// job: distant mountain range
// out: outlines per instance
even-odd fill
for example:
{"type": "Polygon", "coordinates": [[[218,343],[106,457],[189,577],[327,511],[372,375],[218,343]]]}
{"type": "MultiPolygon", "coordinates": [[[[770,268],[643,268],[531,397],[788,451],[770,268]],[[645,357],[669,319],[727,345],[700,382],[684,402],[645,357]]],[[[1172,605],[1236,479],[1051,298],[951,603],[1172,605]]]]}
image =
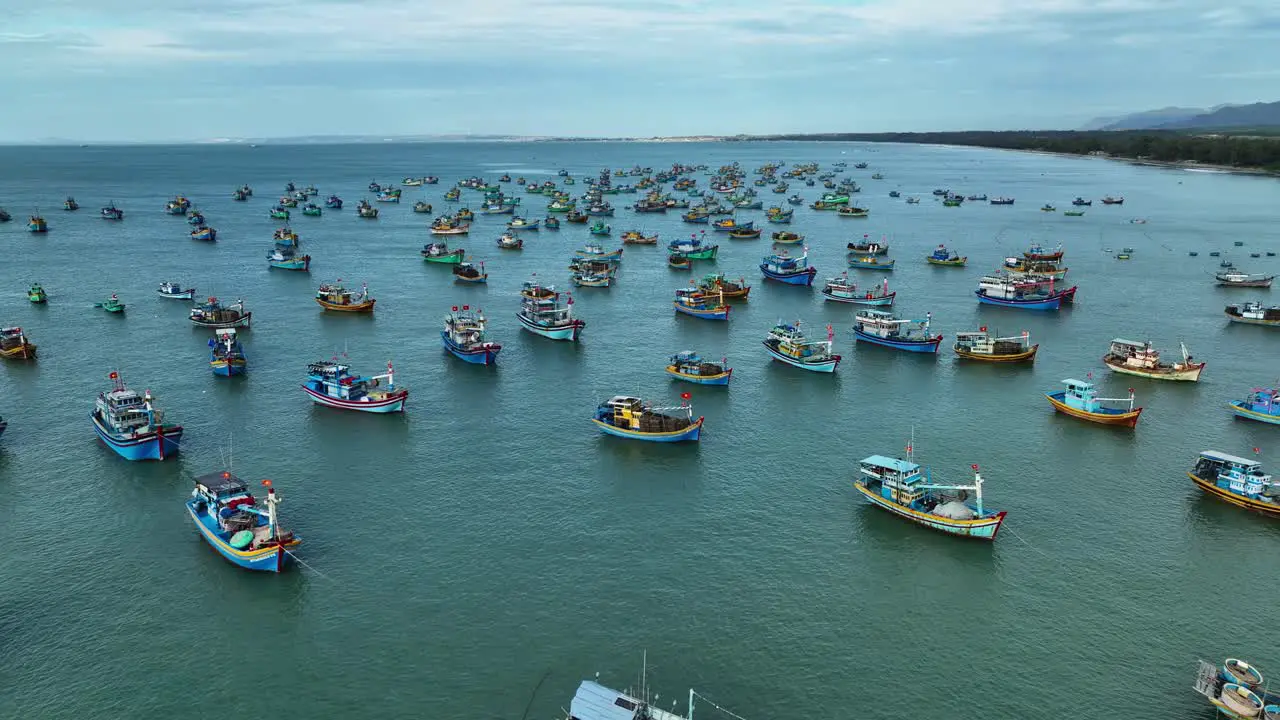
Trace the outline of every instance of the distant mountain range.
{"type": "Polygon", "coordinates": [[[1169,107],[1117,117],[1096,118],[1079,129],[1084,130],[1194,129],[1266,127],[1280,126],[1280,102],[1241,105],[1229,104],[1206,108],[1191,108],[1169,107]]]}

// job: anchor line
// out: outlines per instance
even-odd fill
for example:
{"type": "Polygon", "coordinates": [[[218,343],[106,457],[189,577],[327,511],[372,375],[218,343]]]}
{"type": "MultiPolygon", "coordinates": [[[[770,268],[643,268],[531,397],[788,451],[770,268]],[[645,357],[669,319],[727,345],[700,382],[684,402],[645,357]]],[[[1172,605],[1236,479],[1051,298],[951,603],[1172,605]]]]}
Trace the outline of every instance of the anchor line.
{"type": "Polygon", "coordinates": [[[286,549],[284,552],[294,559],[298,563],[312,572],[327,580],[332,580],[328,576],[308,564],[292,552],[286,549]]]}
{"type": "Polygon", "coordinates": [[[721,712],[737,720],[746,720],[745,718],[727,709],[720,706],[704,696],[691,689],[691,694],[705,702],[721,712]]]}
{"type": "MultiPolygon", "coordinates": [[[[539,681],[535,686],[532,692],[523,714],[522,715],[521,720],[526,720],[532,707],[534,701],[539,690],[551,673],[551,669],[548,669],[539,681]]],[[[569,715],[566,711],[566,717],[569,715]]]]}
{"type": "Polygon", "coordinates": [[[1005,530],[1015,537],[1027,547],[1048,559],[1055,559],[1046,553],[1032,545],[1023,538],[1011,527],[1005,524],[1001,529],[1005,530]]]}

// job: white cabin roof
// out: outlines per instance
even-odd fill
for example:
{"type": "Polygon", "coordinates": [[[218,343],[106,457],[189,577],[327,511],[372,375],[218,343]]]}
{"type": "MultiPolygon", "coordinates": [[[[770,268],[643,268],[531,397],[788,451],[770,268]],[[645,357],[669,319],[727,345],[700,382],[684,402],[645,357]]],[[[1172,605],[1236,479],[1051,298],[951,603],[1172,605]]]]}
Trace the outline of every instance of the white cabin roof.
{"type": "Polygon", "coordinates": [[[1260,467],[1261,463],[1257,461],[1239,457],[1216,451],[1203,451],[1199,455],[1204,458],[1243,466],[1247,468],[1260,467]]]}

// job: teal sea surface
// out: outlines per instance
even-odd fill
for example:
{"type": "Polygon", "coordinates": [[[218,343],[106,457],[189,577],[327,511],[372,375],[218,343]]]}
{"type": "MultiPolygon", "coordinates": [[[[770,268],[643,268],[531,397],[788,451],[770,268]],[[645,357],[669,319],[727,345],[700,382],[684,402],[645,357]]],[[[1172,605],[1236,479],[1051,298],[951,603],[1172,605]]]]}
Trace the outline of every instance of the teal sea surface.
{"type": "MultiPolygon", "coordinates": [[[[1254,386],[1276,383],[1280,332],[1226,322],[1223,306],[1271,292],[1215,288],[1213,250],[1253,271],[1280,271],[1276,180],[972,148],[813,143],[390,143],[359,146],[0,147],[0,202],[15,218],[0,227],[0,324],[22,326],[40,347],[38,363],[0,363],[0,549],[0,715],[25,718],[557,718],[584,677],[619,688],[634,684],[647,650],[649,687],[682,707],[689,687],[747,718],[1053,717],[1211,718],[1206,702],[1190,690],[1195,660],[1240,657],[1280,673],[1280,656],[1264,610],[1273,604],[1280,525],[1202,496],[1185,475],[1200,450],[1252,453],[1275,471],[1276,427],[1234,419],[1225,407],[1254,386]],[[497,249],[505,217],[478,216],[470,235],[449,240],[488,268],[488,285],[456,286],[447,268],[421,262],[430,216],[410,212],[419,198],[445,213],[444,191],[462,177],[553,179],[562,167],[582,182],[604,168],[739,163],[748,170],[769,162],[847,162],[871,216],[860,221],[800,208],[788,229],[805,234],[819,279],[812,290],[762,282],[757,266],[771,244],[717,236],[719,259],[694,268],[744,276],[754,289],[723,324],[674,314],[671,298],[692,276],[668,269],[664,247],[627,246],[615,287],[574,291],[576,314],[588,323],[580,344],[552,342],[519,329],[519,285],[532,276],[568,289],[567,259],[589,239],[585,225],[527,234],[522,252],[497,249]],[[272,479],[306,565],[280,575],[250,573],[228,564],[198,537],[184,509],[193,476],[227,468],[250,480],[272,479]],[[861,502],[851,486],[859,458],[901,454],[914,434],[915,456],[941,480],[962,482],[980,464],[988,506],[1009,511],[999,539],[990,545],[933,533],[861,502]],[[866,236],[888,239],[899,314],[931,318],[946,338],[936,358],[853,344],[853,307],[822,302],[820,281],[845,269],[845,243],[866,236]],[[126,463],[96,440],[88,415],[114,369],[187,428],[180,456],[162,463],[126,463]],[[1064,247],[1078,302],[1056,314],[978,306],[976,280],[1034,242],[1064,247]],[[392,361],[410,400],[403,416],[351,414],[313,406],[300,388],[308,363],[337,356],[370,375],[392,361]],[[663,446],[602,436],[588,420],[599,402],[617,393],[675,405],[686,390],[706,423],[701,443],[663,446]],[[250,368],[245,378],[217,378],[208,370],[208,332],[190,326],[186,304],[157,297],[156,286],[169,279],[229,301],[242,297],[255,318],[242,337],[250,368]],[[313,263],[309,274],[268,270],[272,206],[288,180],[342,196],[347,208],[291,221],[313,263]],[[1148,340],[1173,357],[1180,341],[1209,365],[1198,385],[1112,375],[1100,361],[1113,337],[1148,340]],[[1134,390],[1145,411],[1135,431],[1096,426],[1055,414],[1043,395],[1089,373],[1108,397],[1134,390]],[[817,336],[830,324],[844,361],[832,377],[773,363],[760,342],[778,320],[800,320],[817,336]],[[464,365],[439,346],[443,315],[462,303],[484,310],[502,352],[495,367],[464,365]],[[1041,343],[1034,367],[958,363],[949,348],[956,332],[984,327],[1041,343]],[[734,366],[729,388],[674,383],[662,370],[669,355],[689,348],[734,366]],[[378,304],[373,316],[326,315],[312,299],[321,282],[367,283],[378,304]],[[436,174],[441,184],[409,189],[376,220],[358,220],[354,208],[369,182],[436,174]],[[219,232],[217,243],[192,242],[186,222],[161,210],[171,196],[186,194],[219,232]],[[1017,197],[1017,205],[942,207],[932,189],[1017,197]],[[940,242],[970,258],[965,269],[930,267],[923,259],[940,242]],[[27,234],[24,219],[37,208],[50,222],[47,236],[27,234]],[[121,317],[91,307],[113,291],[128,305],[121,317]],[[1082,218],[1061,215],[1076,195],[1096,200],[1082,218]],[[112,201],[127,213],[123,223],[101,221],[97,209],[112,201]],[[34,281],[48,290],[48,305],[30,305],[23,292],[34,281]],[[247,182],[256,195],[233,203],[231,190],[247,182]],[[67,194],[84,206],[73,214],[60,209],[67,194]],[[1125,196],[1124,206],[1100,206],[1105,194],[1125,196]]],[[[612,247],[628,228],[674,240],[708,227],[623,209],[640,195],[615,195],[612,247]]],[[[545,199],[510,184],[530,217],[544,217],[545,199]]],[[[884,274],[850,270],[859,283],[879,283],[884,274]]],[[[823,190],[790,183],[810,203],[823,190]]]]}

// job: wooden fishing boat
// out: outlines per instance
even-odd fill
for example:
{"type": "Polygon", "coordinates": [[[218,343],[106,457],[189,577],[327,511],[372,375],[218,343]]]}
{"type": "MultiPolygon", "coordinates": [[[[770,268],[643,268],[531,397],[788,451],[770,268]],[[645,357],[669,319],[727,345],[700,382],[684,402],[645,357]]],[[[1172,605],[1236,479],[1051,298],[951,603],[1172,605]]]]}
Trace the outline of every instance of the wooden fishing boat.
{"type": "Polygon", "coordinates": [[[27,227],[29,232],[40,234],[47,233],[49,228],[46,220],[42,217],[38,215],[32,215],[29,219],[27,227]]]}
{"type": "Polygon", "coordinates": [[[691,235],[689,239],[674,240],[667,244],[670,253],[682,255],[691,260],[714,260],[718,253],[719,245],[706,243],[696,235],[691,235]]]}
{"type": "Polygon", "coordinates": [[[125,308],[125,304],[119,300],[118,296],[113,293],[105,301],[94,303],[93,307],[101,309],[108,313],[115,314],[120,314],[124,312],[125,308]]]}
{"type": "Polygon", "coordinates": [[[310,255],[304,254],[298,254],[294,246],[283,244],[277,244],[268,252],[267,257],[269,268],[303,272],[309,272],[310,255]]]}
{"type": "Polygon", "coordinates": [[[431,204],[421,200],[415,202],[412,208],[412,212],[419,214],[430,214],[433,212],[433,208],[431,204]]]}
{"type": "Polygon", "coordinates": [[[1135,406],[1135,393],[1130,387],[1128,398],[1099,398],[1093,383],[1070,379],[1064,379],[1065,390],[1045,395],[1056,411],[1076,418],[1100,424],[1122,426],[1132,428],[1136,426],[1143,408],[1135,406]],[[1127,407],[1109,407],[1103,403],[1122,404],[1127,403],[1127,407]]]}
{"type": "Polygon", "coordinates": [[[933,253],[925,258],[928,263],[933,265],[955,267],[963,267],[967,262],[967,257],[960,256],[953,251],[948,250],[945,246],[940,244],[933,252],[933,253]]]}
{"type": "Polygon", "coordinates": [[[1013,272],[1031,276],[1038,276],[1059,281],[1063,280],[1069,269],[1061,266],[1059,261],[1032,261],[1013,257],[1009,257],[1004,260],[1004,267],[1013,272]]]}
{"type": "Polygon", "coordinates": [[[924,527],[954,535],[991,541],[995,539],[1006,515],[1006,511],[992,511],[984,506],[982,496],[983,479],[976,464],[972,465],[973,485],[934,484],[930,471],[913,462],[913,446],[908,444],[906,459],[875,455],[862,459],[859,464],[859,475],[854,481],[854,487],[867,502],[924,527]],[[974,493],[972,503],[968,500],[970,492],[974,493]]]}
{"type": "Polygon", "coordinates": [[[303,216],[318,217],[322,216],[323,212],[322,208],[314,203],[308,203],[302,207],[302,212],[303,216]]]}
{"type": "Polygon", "coordinates": [[[806,246],[804,253],[799,257],[794,258],[787,255],[785,250],[780,253],[765,256],[759,266],[762,273],[767,279],[794,285],[811,286],[818,269],[809,265],[806,246]]]}
{"type": "Polygon", "coordinates": [[[880,256],[887,255],[889,251],[889,244],[886,242],[877,242],[869,240],[865,234],[861,243],[853,242],[847,243],[847,249],[853,254],[861,255],[880,256]]]}
{"type": "Polygon", "coordinates": [[[931,313],[927,313],[925,319],[900,319],[889,312],[877,310],[858,310],[853,328],[856,340],[899,350],[920,353],[936,353],[943,336],[930,334],[931,313]]]}
{"type": "Polygon", "coordinates": [[[508,230],[515,231],[521,231],[538,230],[541,221],[537,219],[530,220],[520,216],[515,216],[507,224],[508,230]]]}
{"type": "Polygon", "coordinates": [[[847,270],[839,276],[828,279],[821,292],[825,300],[836,302],[870,306],[892,306],[897,292],[890,292],[888,288],[888,282],[886,278],[881,285],[865,291],[859,291],[856,283],[850,281],[847,270]]]}
{"type": "Polygon", "coordinates": [[[1215,274],[1216,284],[1225,287],[1269,288],[1274,280],[1275,275],[1250,274],[1231,266],[1215,274]]]}
{"type": "Polygon", "coordinates": [[[228,377],[243,374],[247,368],[247,359],[237,338],[236,329],[215,329],[215,338],[209,340],[211,371],[216,375],[228,377]]]}
{"type": "Polygon", "coordinates": [[[124,219],[124,212],[115,206],[113,201],[109,205],[100,209],[100,217],[106,220],[119,221],[124,219]]]}
{"type": "Polygon", "coordinates": [[[1232,401],[1228,406],[1234,415],[1243,418],[1271,424],[1280,424],[1280,390],[1264,387],[1251,389],[1250,394],[1241,400],[1232,401]]]}
{"type": "Polygon", "coordinates": [[[732,239],[757,239],[762,235],[762,230],[757,228],[743,229],[742,227],[729,231],[728,236],[732,239]]]}
{"type": "Polygon", "coordinates": [[[72,196],[68,196],[64,202],[64,211],[75,211],[79,209],[79,205],[72,196]]]}
{"type": "Polygon", "coordinates": [[[210,329],[229,328],[248,328],[251,324],[252,312],[245,312],[243,301],[238,299],[234,304],[223,306],[216,297],[208,297],[206,302],[192,308],[190,312],[190,319],[194,326],[210,329]]]}
{"type": "Polygon", "coordinates": [[[658,240],[658,235],[654,235],[646,237],[639,231],[631,230],[623,233],[621,237],[622,243],[627,244],[656,245],[658,240]]]}
{"type": "Polygon", "coordinates": [[[1051,251],[1044,249],[1041,245],[1033,243],[1028,250],[1023,252],[1024,259],[1031,261],[1047,261],[1060,262],[1065,254],[1061,245],[1051,251]]]}
{"type": "Polygon", "coordinates": [[[215,229],[209,226],[201,226],[190,231],[190,236],[192,240],[212,242],[216,241],[217,233],[215,229]]]}
{"type": "Polygon", "coordinates": [[[351,313],[372,313],[377,300],[369,296],[367,284],[362,284],[360,291],[345,289],[340,280],[332,284],[324,284],[318,288],[315,298],[316,302],[326,311],[331,311],[351,313]]]}
{"type": "Polygon", "coordinates": [[[670,253],[668,257],[668,266],[673,269],[688,270],[692,269],[692,262],[689,257],[681,253],[670,253]]]}
{"type": "Polygon", "coordinates": [[[281,529],[276,508],[280,500],[268,479],[261,482],[268,488],[263,508],[259,506],[243,481],[229,472],[204,474],[195,479],[195,487],[186,505],[190,517],[204,540],[226,559],[239,567],[255,571],[282,572],[294,557],[290,550],[302,542],[295,534],[281,529]]]}
{"type": "Polygon", "coordinates": [[[1280,306],[1264,307],[1260,302],[1250,301],[1243,303],[1228,305],[1224,311],[1228,319],[1232,322],[1267,326],[1274,327],[1280,326],[1280,306]]]}
{"type": "Polygon", "coordinates": [[[497,239],[497,244],[499,248],[506,249],[523,249],[523,240],[520,238],[508,233],[501,236],[497,239]]]}
{"type": "Polygon", "coordinates": [[[1181,345],[1183,361],[1176,363],[1161,362],[1159,351],[1153,348],[1150,342],[1138,342],[1117,338],[1112,340],[1109,350],[1103,358],[1103,363],[1116,372],[1159,380],[1167,380],[1197,382],[1206,364],[1202,362],[1194,362],[1188,353],[1185,344],[1181,345]]]}
{"type": "Polygon", "coordinates": [[[456,264],[462,262],[465,253],[464,249],[449,250],[447,242],[427,243],[420,252],[426,262],[444,264],[456,264]]]}
{"type": "Polygon", "coordinates": [[[834,331],[831,325],[827,325],[827,339],[823,341],[807,339],[801,329],[801,323],[798,319],[794,324],[779,323],[772,328],[763,343],[771,357],[788,365],[815,372],[834,373],[842,357],[832,352],[834,336],[834,331]]]}
{"type": "Polygon", "coordinates": [[[723,358],[720,364],[705,361],[696,353],[692,351],[683,351],[672,356],[665,369],[668,374],[677,379],[696,384],[706,385],[727,386],[730,382],[733,370],[727,366],[727,360],[723,358]]]}
{"type": "Polygon", "coordinates": [[[1085,215],[1085,212],[1081,210],[1065,210],[1063,213],[1064,216],[1069,217],[1081,217],[1085,215]]]}
{"type": "Polygon", "coordinates": [[[280,206],[276,206],[271,209],[268,216],[273,219],[280,219],[287,220],[290,218],[290,214],[288,210],[280,206]]]}
{"type": "Polygon", "coordinates": [[[691,407],[688,402],[689,393],[682,393],[684,401],[679,408],[666,408],[654,407],[638,398],[626,396],[616,396],[600,404],[592,418],[593,423],[604,433],[622,438],[654,442],[698,441],[704,417],[693,418],[691,407]]]}
{"type": "Polygon", "coordinates": [[[869,209],[848,205],[837,208],[837,216],[845,218],[867,218],[869,215],[869,209]]]}
{"type": "Polygon", "coordinates": [[[681,288],[676,290],[675,298],[673,305],[676,312],[703,319],[727,321],[731,308],[718,293],[712,295],[708,295],[698,288],[681,288]]]}
{"type": "Polygon", "coordinates": [[[560,220],[552,216],[548,216],[541,221],[545,230],[558,230],[560,227],[560,220]]]}
{"type": "Polygon", "coordinates": [[[450,202],[455,202],[460,200],[461,194],[461,190],[456,187],[447,191],[444,196],[445,201],[450,202]]]}
{"type": "Polygon", "coordinates": [[[141,395],[125,386],[118,372],[112,371],[109,376],[113,383],[112,389],[98,395],[91,416],[91,421],[96,434],[112,450],[127,460],[163,460],[179,452],[183,431],[183,426],[164,423],[164,412],[153,405],[154,400],[149,390],[141,395]]]}
{"type": "Polygon", "coordinates": [[[589,232],[593,235],[609,235],[611,232],[611,227],[601,222],[596,222],[589,227],[589,232]]]}
{"type": "Polygon", "coordinates": [[[0,358],[11,360],[35,360],[37,356],[37,345],[30,342],[21,327],[0,328],[0,358]]]}
{"type": "Polygon", "coordinates": [[[1101,202],[1105,205],[1122,205],[1124,202],[1124,197],[1119,197],[1105,196],[1101,202]]]}
{"type": "Polygon", "coordinates": [[[607,288],[611,286],[615,276],[610,271],[597,269],[592,269],[585,267],[575,269],[570,276],[571,282],[577,287],[607,288]]]}
{"type": "MultiPolygon", "coordinates": [[[[1216,451],[1204,451],[1199,454],[1195,467],[1187,473],[1191,480],[1208,495],[1245,509],[1256,511],[1272,517],[1280,517],[1280,484],[1273,481],[1271,475],[1263,472],[1260,462],[1226,454],[1216,451]]],[[[1239,717],[1262,717],[1256,714],[1239,717]]]]}
{"type": "Polygon", "coordinates": [[[573,298],[570,294],[564,302],[552,286],[542,286],[533,281],[524,283],[521,293],[521,308],[516,317],[523,327],[533,333],[553,340],[577,342],[586,322],[573,316],[573,298]]]}
{"type": "Polygon", "coordinates": [[[704,276],[699,283],[699,289],[706,295],[718,295],[725,300],[747,300],[752,286],[746,284],[745,278],[740,277],[736,281],[727,279],[724,273],[709,273],[704,276]]]}
{"type": "Polygon", "coordinates": [[[379,211],[378,208],[372,206],[367,200],[362,198],[357,205],[357,209],[358,217],[368,219],[377,219],[379,211]]]}
{"type": "Polygon", "coordinates": [[[886,271],[893,271],[896,261],[892,259],[883,259],[872,255],[860,256],[851,254],[848,260],[848,265],[853,268],[886,271]]]}
{"type": "Polygon", "coordinates": [[[29,288],[27,295],[30,302],[34,304],[45,304],[47,301],[47,295],[42,286],[34,282],[29,288]]]}
{"type": "Polygon", "coordinates": [[[788,231],[781,231],[772,233],[772,241],[776,244],[782,244],[786,245],[793,244],[801,244],[804,240],[806,236],[788,231]]]}
{"type": "Polygon", "coordinates": [[[330,195],[325,201],[324,205],[326,209],[341,210],[343,206],[343,201],[338,195],[330,195]]]}
{"type": "Polygon", "coordinates": [[[620,248],[610,251],[605,251],[599,243],[591,242],[587,242],[583,248],[575,251],[575,256],[586,259],[601,261],[620,261],[623,255],[624,249],[620,248]]]}
{"type": "Polygon", "coordinates": [[[185,215],[191,206],[190,200],[180,195],[171,200],[166,202],[165,208],[165,212],[172,215],[185,215]]]}
{"type": "Polygon", "coordinates": [[[778,224],[787,224],[791,223],[794,215],[794,209],[789,209],[783,210],[779,207],[777,212],[769,212],[766,216],[767,222],[778,224]]]}
{"type": "Polygon", "coordinates": [[[161,297],[170,299],[189,300],[194,299],[196,288],[183,288],[180,283],[170,282],[164,282],[158,287],[157,292],[161,297]]]}
{"type": "Polygon", "coordinates": [[[434,221],[429,230],[430,234],[435,235],[464,235],[469,234],[470,224],[461,222],[455,218],[445,217],[439,217],[434,221]]]}
{"type": "Polygon", "coordinates": [[[565,217],[565,221],[569,223],[580,224],[585,224],[589,222],[589,218],[586,214],[575,211],[570,211],[565,217]]]}
{"type": "Polygon", "coordinates": [[[994,337],[988,333],[987,326],[982,326],[978,332],[957,332],[953,350],[960,358],[993,363],[1009,363],[1034,362],[1039,344],[1030,344],[1029,332],[1025,331],[1020,335],[1009,337],[994,337]]]}
{"type": "Polygon", "coordinates": [[[496,358],[502,347],[499,343],[485,341],[486,320],[482,312],[472,311],[467,304],[460,309],[454,305],[450,314],[446,316],[441,336],[443,346],[453,355],[471,364],[489,365],[496,362],[496,358]]]}
{"type": "Polygon", "coordinates": [[[352,375],[349,366],[335,361],[330,362],[322,361],[308,365],[308,379],[301,387],[315,403],[331,408],[381,414],[403,412],[409,389],[395,386],[392,362],[388,361],[386,374],[367,377],[352,375]]]}
{"type": "Polygon", "coordinates": [[[297,208],[299,200],[293,196],[284,196],[279,199],[278,205],[284,208],[297,208]]]}
{"type": "Polygon", "coordinates": [[[987,275],[980,279],[978,288],[975,293],[980,303],[1015,308],[1046,311],[1058,310],[1067,299],[1069,293],[1073,296],[1075,288],[1064,291],[1054,291],[1052,279],[1045,280],[1023,276],[1013,276],[1005,274],[987,275]]]}
{"type": "Polygon", "coordinates": [[[487,282],[487,274],[485,271],[483,261],[477,265],[469,262],[462,262],[452,266],[452,273],[455,277],[455,282],[478,284],[482,284],[487,282]]]}
{"type": "Polygon", "coordinates": [[[2,207],[0,207],[0,222],[8,222],[12,220],[12,215],[2,207]]]}

